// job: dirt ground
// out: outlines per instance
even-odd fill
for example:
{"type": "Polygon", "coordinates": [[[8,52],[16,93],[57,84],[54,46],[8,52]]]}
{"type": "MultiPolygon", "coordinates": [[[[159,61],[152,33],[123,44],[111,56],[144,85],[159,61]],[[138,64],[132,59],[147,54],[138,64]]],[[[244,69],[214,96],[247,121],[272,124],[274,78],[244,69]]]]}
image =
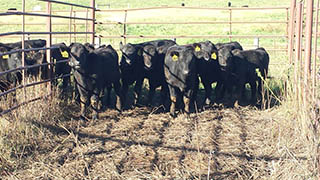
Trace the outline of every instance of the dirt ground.
{"type": "Polygon", "coordinates": [[[309,162],[301,141],[288,141],[288,138],[296,135],[288,128],[281,128],[279,117],[276,110],[259,110],[251,106],[236,108],[226,108],[219,106],[212,107],[202,112],[194,113],[189,116],[180,113],[177,118],[171,118],[168,113],[157,113],[157,108],[141,107],[127,110],[121,113],[111,109],[101,113],[99,120],[80,120],[78,106],[75,104],[64,106],[61,112],[57,112],[56,116],[47,121],[31,121],[33,126],[38,129],[34,136],[34,141],[30,147],[25,146],[23,156],[15,158],[20,162],[8,162],[6,166],[2,166],[2,176],[6,179],[289,179],[299,179],[305,176],[306,171],[303,167],[307,167],[309,162]],[[16,163],[16,170],[10,169],[16,163]],[[294,157],[289,156],[294,153],[294,157]]]}

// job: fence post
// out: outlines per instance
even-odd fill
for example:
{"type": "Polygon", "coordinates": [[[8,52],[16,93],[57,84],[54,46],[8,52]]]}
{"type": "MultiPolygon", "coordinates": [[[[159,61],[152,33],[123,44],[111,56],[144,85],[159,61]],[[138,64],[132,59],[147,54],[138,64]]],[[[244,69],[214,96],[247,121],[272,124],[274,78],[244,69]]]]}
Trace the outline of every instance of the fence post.
{"type": "Polygon", "coordinates": [[[299,63],[301,60],[301,45],[302,27],[302,18],[303,14],[302,13],[303,3],[301,2],[299,2],[297,7],[296,20],[296,28],[295,53],[294,73],[295,75],[294,83],[295,89],[295,97],[298,104],[299,106],[300,96],[299,88],[300,86],[300,74],[301,70],[299,67],[299,63]]]}
{"type": "MultiPolygon", "coordinates": [[[[48,17],[47,18],[46,27],[47,25],[47,32],[51,32],[47,35],[47,37],[46,47],[51,47],[52,43],[52,33],[51,35],[52,30],[51,13],[52,15],[51,5],[51,1],[47,2],[47,14],[51,15],[48,17]]],[[[47,55],[46,59],[48,63],[51,63],[51,50],[49,49],[47,49],[46,54],[47,55]]],[[[48,65],[48,78],[51,79],[52,79],[52,65],[48,65]]],[[[47,86],[49,94],[51,94],[52,91],[51,86],[51,81],[49,81],[47,86]]]]}
{"type": "MultiPolygon", "coordinates": [[[[74,19],[73,22],[73,27],[75,33],[76,31],[76,19],[74,19]]],[[[77,40],[77,36],[78,35],[74,34],[74,42],[78,41],[77,40]]],[[[75,15],[72,17],[76,17],[76,11],[73,11],[73,15],[75,15]]]]}
{"type": "Polygon", "coordinates": [[[127,10],[125,10],[124,23],[123,29],[124,27],[123,32],[123,36],[124,44],[126,44],[126,29],[127,23],[126,25],[127,20],[126,22],[127,18],[127,10]]]}
{"type": "MultiPolygon", "coordinates": [[[[86,20],[85,23],[85,33],[86,31],[85,38],[85,42],[88,42],[88,33],[87,35],[88,29],[88,20],[86,20]]],[[[89,9],[87,7],[86,9],[86,19],[88,19],[88,13],[89,9]]]]}
{"type": "Polygon", "coordinates": [[[254,46],[255,48],[259,48],[260,47],[259,42],[259,37],[255,37],[254,40],[254,46]]]}
{"type": "MultiPolygon", "coordinates": [[[[21,38],[22,36],[21,41],[22,50],[23,49],[25,49],[25,33],[24,35],[25,29],[25,15],[22,15],[22,33],[23,31],[21,38]]],[[[26,70],[24,68],[22,71],[22,79],[23,89],[23,93],[24,101],[26,101],[26,86],[25,88],[26,81],[25,83],[26,79],[25,78],[26,74],[26,70]]],[[[25,67],[25,53],[24,51],[20,52],[22,53],[22,67],[25,67]]],[[[25,13],[25,0],[22,0],[22,12],[25,13]]]]}
{"type": "Polygon", "coordinates": [[[232,10],[233,9],[229,8],[229,40],[231,43],[232,40],[232,36],[231,38],[232,32],[232,10]]]}
{"type": "Polygon", "coordinates": [[[316,99],[316,86],[317,80],[316,82],[317,66],[317,41],[318,37],[317,32],[318,34],[319,15],[319,0],[317,2],[316,10],[315,25],[314,42],[314,57],[313,66],[312,83],[312,96],[314,103],[316,99]]]}
{"type": "Polygon", "coordinates": [[[289,63],[292,64],[293,52],[293,47],[294,31],[294,23],[295,19],[296,5],[296,0],[292,0],[291,2],[290,11],[290,18],[288,34],[288,40],[289,38],[288,45],[288,49],[289,63]]]}
{"type": "MultiPolygon", "coordinates": [[[[69,27],[69,32],[73,31],[72,30],[72,18],[71,20],[73,10],[73,6],[70,6],[70,12],[69,27]]],[[[71,44],[72,40],[72,35],[70,32],[69,37],[69,44],[71,44]]]]}
{"type": "Polygon", "coordinates": [[[94,44],[95,44],[95,37],[94,39],[95,35],[95,9],[96,11],[95,6],[95,0],[91,0],[91,7],[93,8],[92,11],[91,17],[93,20],[91,22],[91,33],[92,31],[91,38],[91,43],[94,44]]]}
{"type": "Polygon", "coordinates": [[[307,0],[306,18],[306,22],[305,43],[305,56],[304,75],[304,83],[302,87],[303,87],[304,91],[303,95],[303,99],[304,107],[307,108],[307,106],[309,99],[308,94],[309,96],[310,86],[310,82],[311,68],[311,64],[312,44],[312,37],[313,17],[313,0],[307,0]]]}

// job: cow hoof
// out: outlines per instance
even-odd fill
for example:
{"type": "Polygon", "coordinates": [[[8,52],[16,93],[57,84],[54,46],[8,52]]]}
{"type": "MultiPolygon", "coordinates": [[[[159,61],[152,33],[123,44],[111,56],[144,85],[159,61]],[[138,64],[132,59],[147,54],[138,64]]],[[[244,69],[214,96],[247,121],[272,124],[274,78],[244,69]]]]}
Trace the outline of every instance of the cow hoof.
{"type": "Polygon", "coordinates": [[[177,117],[176,113],[170,113],[170,115],[172,118],[176,118],[177,117]]]}
{"type": "Polygon", "coordinates": [[[80,115],[79,119],[83,121],[87,121],[87,119],[84,115],[80,115]]]}
{"type": "Polygon", "coordinates": [[[207,106],[211,105],[211,100],[208,98],[207,98],[204,103],[205,106],[207,106]]]}
{"type": "Polygon", "coordinates": [[[234,108],[239,108],[240,106],[238,100],[234,102],[234,108]]]}
{"type": "Polygon", "coordinates": [[[92,118],[92,120],[97,120],[98,118],[98,116],[97,115],[93,115],[92,118]]]}

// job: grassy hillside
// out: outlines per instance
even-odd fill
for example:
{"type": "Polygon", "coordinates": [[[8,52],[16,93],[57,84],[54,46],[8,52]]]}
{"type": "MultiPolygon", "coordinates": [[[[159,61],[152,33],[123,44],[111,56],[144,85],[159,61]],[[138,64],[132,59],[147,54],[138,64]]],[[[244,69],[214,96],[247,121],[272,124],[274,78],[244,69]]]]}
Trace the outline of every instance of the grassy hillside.
{"type": "MultiPolygon", "coordinates": [[[[232,2],[232,6],[236,7],[240,7],[246,5],[250,7],[258,7],[290,6],[290,0],[283,1],[269,0],[262,0],[258,1],[254,0],[214,0],[216,1],[208,0],[201,0],[203,1],[195,0],[181,0],[177,1],[167,0],[163,0],[159,1],[155,0],[96,0],[96,4],[102,8],[110,7],[111,8],[138,8],[143,7],[162,6],[166,5],[173,6],[180,6],[182,2],[187,6],[213,7],[227,7],[228,2],[232,2]],[[100,6],[102,5],[111,5],[109,6],[100,6]]],[[[3,10],[14,7],[21,10],[21,0],[2,0],[0,3],[0,10],[3,10]]],[[[44,10],[45,6],[45,2],[40,2],[36,0],[26,0],[27,8],[29,10],[36,5],[40,5],[44,10]]],[[[90,5],[90,0],[64,0],[64,2],[68,2],[73,3],[85,5],[90,5]]],[[[61,8],[66,9],[66,7],[61,6],[61,8]]]]}

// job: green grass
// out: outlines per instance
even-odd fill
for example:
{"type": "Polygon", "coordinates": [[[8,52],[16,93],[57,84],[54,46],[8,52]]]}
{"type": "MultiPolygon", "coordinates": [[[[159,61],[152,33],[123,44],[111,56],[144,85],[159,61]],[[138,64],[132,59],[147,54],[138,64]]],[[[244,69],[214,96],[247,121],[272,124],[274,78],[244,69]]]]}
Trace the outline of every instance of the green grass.
{"type": "MultiPolygon", "coordinates": [[[[219,0],[215,1],[209,0],[204,0],[200,1],[196,0],[183,0],[179,1],[165,0],[160,1],[146,0],[108,0],[106,1],[96,0],[96,4],[102,8],[108,8],[105,6],[100,6],[103,5],[110,4],[110,8],[136,8],[145,7],[162,6],[166,5],[173,6],[180,6],[182,2],[187,6],[213,7],[227,7],[229,0],[219,0]]],[[[232,0],[232,7],[240,7],[244,5],[248,5],[250,7],[266,7],[281,6],[281,7],[290,5],[290,1],[263,0],[258,1],[252,0],[232,0]]],[[[18,9],[21,9],[22,0],[2,0],[0,3],[0,9],[3,10],[14,7],[18,9]]],[[[46,6],[46,2],[40,2],[36,0],[26,0],[27,10],[31,10],[33,6],[40,5],[44,10],[46,6]]],[[[68,2],[73,3],[80,4],[88,6],[90,5],[90,0],[64,0],[64,2],[68,2]]],[[[59,5],[53,5],[59,7],[59,9],[68,9],[68,7],[59,5]]]]}

